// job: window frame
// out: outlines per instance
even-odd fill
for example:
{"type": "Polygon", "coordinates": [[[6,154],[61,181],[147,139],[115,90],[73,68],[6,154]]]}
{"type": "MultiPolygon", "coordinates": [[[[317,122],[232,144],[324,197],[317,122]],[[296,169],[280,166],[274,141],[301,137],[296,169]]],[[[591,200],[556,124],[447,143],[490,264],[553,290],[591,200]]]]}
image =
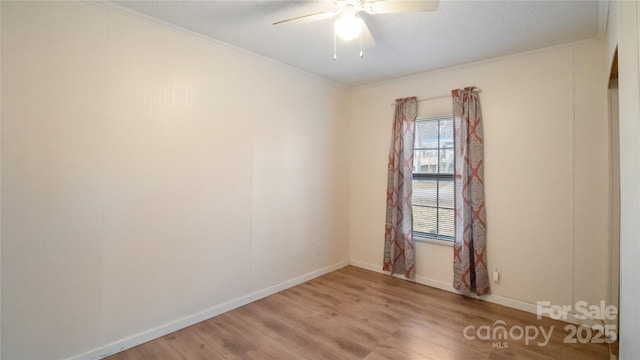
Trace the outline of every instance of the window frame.
{"type": "MultiPolygon", "coordinates": [[[[439,218],[440,202],[440,192],[439,181],[451,181],[454,190],[454,202],[455,200],[455,188],[454,173],[418,173],[412,172],[412,180],[428,180],[435,181],[436,185],[436,206],[414,205],[412,192],[412,206],[418,206],[436,209],[436,220],[437,232],[440,228],[439,218]]],[[[427,241],[434,240],[442,243],[453,244],[455,237],[455,203],[453,208],[442,207],[442,209],[454,210],[454,235],[452,236],[435,233],[430,233],[413,230],[413,236],[419,240],[423,239],[427,241]]],[[[453,121],[453,115],[441,115],[443,116],[421,117],[416,120],[416,128],[419,122],[434,121],[438,121],[438,166],[440,166],[440,152],[442,149],[440,141],[440,120],[449,120],[453,121]]],[[[416,151],[425,150],[436,150],[432,148],[416,148],[414,139],[413,150],[413,154],[415,158],[416,151]]],[[[454,152],[453,159],[455,168],[455,142],[453,148],[454,152]]]]}

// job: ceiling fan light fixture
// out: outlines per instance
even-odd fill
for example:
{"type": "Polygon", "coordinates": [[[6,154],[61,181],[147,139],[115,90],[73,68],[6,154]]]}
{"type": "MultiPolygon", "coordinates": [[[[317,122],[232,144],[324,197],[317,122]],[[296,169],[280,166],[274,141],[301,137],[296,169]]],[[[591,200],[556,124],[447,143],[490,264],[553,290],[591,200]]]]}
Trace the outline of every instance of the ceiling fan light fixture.
{"type": "Polygon", "coordinates": [[[349,41],[359,36],[362,30],[362,19],[355,14],[351,12],[347,12],[338,17],[335,22],[334,27],[336,35],[345,41],[349,41]]]}

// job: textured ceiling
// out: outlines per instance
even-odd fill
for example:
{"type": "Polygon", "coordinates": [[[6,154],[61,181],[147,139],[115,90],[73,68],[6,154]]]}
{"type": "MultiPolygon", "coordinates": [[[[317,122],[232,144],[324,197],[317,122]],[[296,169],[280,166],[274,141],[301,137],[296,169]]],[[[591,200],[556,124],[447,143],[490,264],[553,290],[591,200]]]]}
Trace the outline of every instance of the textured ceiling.
{"type": "Polygon", "coordinates": [[[338,60],[333,61],[333,20],[310,23],[289,23],[273,26],[273,22],[289,18],[333,9],[333,1],[163,1],[115,1],[118,5],[253,52],[347,86],[358,86],[427,71],[598,37],[604,29],[606,16],[606,1],[573,0],[569,1],[441,1],[439,9],[434,12],[373,15],[362,15],[376,41],[375,45],[365,46],[363,59],[359,57],[359,41],[345,42],[338,40],[337,49],[338,60]]]}

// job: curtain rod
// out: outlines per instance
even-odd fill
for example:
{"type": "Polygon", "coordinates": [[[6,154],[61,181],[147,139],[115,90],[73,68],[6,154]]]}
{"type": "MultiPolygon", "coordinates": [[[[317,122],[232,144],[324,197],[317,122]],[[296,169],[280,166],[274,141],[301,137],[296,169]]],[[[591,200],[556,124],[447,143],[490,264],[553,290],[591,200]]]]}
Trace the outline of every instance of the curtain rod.
{"type": "MultiPolygon", "coordinates": [[[[444,95],[432,97],[418,98],[417,100],[418,102],[434,100],[450,97],[452,96],[449,93],[448,95],[444,95]]],[[[479,89],[474,89],[474,92],[481,92],[481,90],[479,89]]],[[[396,105],[395,104],[395,102],[389,104],[392,106],[396,105]]]]}

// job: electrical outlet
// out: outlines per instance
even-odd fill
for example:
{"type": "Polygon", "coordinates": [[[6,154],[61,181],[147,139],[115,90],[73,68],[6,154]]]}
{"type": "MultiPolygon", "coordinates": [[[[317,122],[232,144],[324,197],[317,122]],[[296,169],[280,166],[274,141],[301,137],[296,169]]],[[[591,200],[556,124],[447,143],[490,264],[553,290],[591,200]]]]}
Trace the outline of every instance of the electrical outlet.
{"type": "Polygon", "coordinates": [[[495,265],[493,271],[493,275],[492,277],[494,282],[497,283],[500,281],[501,274],[502,270],[500,265],[495,265]]]}
{"type": "Polygon", "coordinates": [[[315,248],[315,253],[316,255],[320,255],[321,253],[321,246],[320,242],[317,242],[315,248]]]}

